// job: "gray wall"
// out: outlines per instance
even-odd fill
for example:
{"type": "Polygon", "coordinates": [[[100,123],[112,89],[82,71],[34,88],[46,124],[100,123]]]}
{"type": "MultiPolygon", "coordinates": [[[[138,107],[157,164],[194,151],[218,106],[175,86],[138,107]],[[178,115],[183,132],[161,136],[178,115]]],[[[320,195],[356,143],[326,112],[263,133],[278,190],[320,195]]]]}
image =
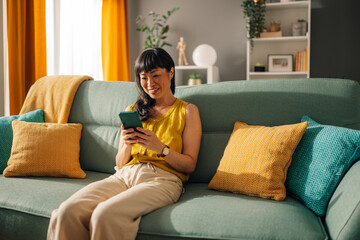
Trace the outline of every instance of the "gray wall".
{"type": "MultiPolygon", "coordinates": [[[[170,54],[177,65],[178,53],[176,46],[179,40],[180,36],[183,36],[187,45],[186,53],[189,64],[194,64],[192,60],[192,52],[200,44],[208,44],[214,47],[217,52],[217,60],[215,64],[219,67],[221,80],[245,79],[246,75],[246,34],[241,5],[242,1],[236,0],[129,0],[129,22],[130,42],[131,66],[133,66],[137,56],[142,51],[145,34],[136,31],[137,26],[135,22],[136,16],[140,14],[146,16],[148,12],[153,11],[162,14],[175,7],[180,7],[180,10],[174,13],[169,20],[170,28],[170,32],[167,34],[169,42],[174,46],[170,47],[164,47],[170,54]]],[[[147,23],[151,23],[151,18],[147,18],[147,23]]]]}
{"type": "MultiPolygon", "coordinates": [[[[212,45],[216,49],[218,57],[216,64],[219,68],[221,81],[241,80],[246,78],[246,35],[245,22],[242,11],[241,0],[129,0],[129,21],[131,64],[132,67],[138,54],[142,51],[145,34],[136,31],[137,26],[135,22],[136,16],[140,14],[146,16],[148,12],[153,10],[158,13],[163,13],[174,7],[180,7],[179,11],[174,14],[169,21],[170,29],[168,36],[169,41],[174,46],[165,48],[172,56],[177,64],[178,53],[176,46],[180,36],[184,37],[187,44],[186,54],[189,62],[193,64],[191,55],[196,46],[205,43],[212,45]]],[[[360,63],[359,59],[360,49],[359,39],[360,35],[360,18],[358,14],[360,8],[358,0],[312,0],[311,33],[311,44],[310,77],[319,77],[347,78],[360,81],[360,73],[357,69],[360,63]]]]}
{"type": "Polygon", "coordinates": [[[0,1],[0,116],[3,116],[4,114],[4,63],[3,58],[4,60],[3,51],[3,10],[3,1],[0,1]]]}

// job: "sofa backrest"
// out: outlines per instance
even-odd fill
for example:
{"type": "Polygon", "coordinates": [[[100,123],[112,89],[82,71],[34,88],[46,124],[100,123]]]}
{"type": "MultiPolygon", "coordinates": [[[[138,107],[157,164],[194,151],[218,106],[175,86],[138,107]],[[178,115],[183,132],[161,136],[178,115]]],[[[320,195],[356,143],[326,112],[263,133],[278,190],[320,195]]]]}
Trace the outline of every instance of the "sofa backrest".
{"type": "MultiPolygon", "coordinates": [[[[224,82],[194,86],[183,86],[177,87],[175,95],[183,100],[194,104],[198,106],[202,123],[203,133],[200,151],[196,169],[190,178],[190,182],[209,182],[216,171],[233,128],[234,122],[239,121],[252,125],[262,125],[271,126],[298,123],[305,113],[319,123],[346,127],[360,130],[360,84],[354,81],[341,79],[279,79],[272,80],[234,81],[224,82]]],[[[81,84],[74,99],[70,115],[69,122],[79,122],[83,124],[83,129],[81,141],[80,162],[83,169],[88,170],[113,173],[118,145],[120,130],[119,112],[124,110],[127,106],[135,102],[138,94],[135,83],[87,81],[81,84]]]]}

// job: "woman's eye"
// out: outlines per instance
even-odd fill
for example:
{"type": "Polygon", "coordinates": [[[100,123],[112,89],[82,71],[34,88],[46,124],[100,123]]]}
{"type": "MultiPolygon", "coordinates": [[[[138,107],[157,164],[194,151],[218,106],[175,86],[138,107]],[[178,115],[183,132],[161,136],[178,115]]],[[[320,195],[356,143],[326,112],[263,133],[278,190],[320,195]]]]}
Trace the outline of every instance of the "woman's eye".
{"type": "Polygon", "coordinates": [[[158,77],[158,75],[154,75],[153,77],[158,77]]]}

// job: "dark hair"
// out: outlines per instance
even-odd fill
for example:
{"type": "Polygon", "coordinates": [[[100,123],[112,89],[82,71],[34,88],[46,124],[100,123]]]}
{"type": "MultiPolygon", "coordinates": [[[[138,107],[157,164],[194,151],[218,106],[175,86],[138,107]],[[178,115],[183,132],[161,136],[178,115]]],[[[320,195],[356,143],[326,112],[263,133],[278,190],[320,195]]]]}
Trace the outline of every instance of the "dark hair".
{"type": "Polygon", "coordinates": [[[135,111],[137,111],[139,115],[141,120],[144,121],[150,117],[150,112],[151,108],[155,105],[155,100],[150,97],[143,89],[141,85],[140,72],[149,72],[154,69],[159,68],[165,68],[169,73],[172,67],[174,69],[174,74],[171,80],[171,90],[174,95],[175,91],[175,65],[173,60],[169,54],[165,50],[161,48],[151,48],[153,49],[148,49],[142,52],[135,62],[135,80],[137,84],[139,91],[139,96],[135,104],[135,111]]]}

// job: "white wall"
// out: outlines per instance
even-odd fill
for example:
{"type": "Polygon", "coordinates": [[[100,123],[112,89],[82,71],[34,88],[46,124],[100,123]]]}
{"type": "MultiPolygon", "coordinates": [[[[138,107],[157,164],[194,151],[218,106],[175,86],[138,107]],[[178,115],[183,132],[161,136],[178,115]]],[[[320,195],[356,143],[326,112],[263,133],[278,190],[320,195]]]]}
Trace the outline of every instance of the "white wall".
{"type": "Polygon", "coordinates": [[[0,0],[0,42],[0,116],[4,116],[4,66],[3,39],[4,34],[3,31],[3,2],[4,1],[0,0]]]}

